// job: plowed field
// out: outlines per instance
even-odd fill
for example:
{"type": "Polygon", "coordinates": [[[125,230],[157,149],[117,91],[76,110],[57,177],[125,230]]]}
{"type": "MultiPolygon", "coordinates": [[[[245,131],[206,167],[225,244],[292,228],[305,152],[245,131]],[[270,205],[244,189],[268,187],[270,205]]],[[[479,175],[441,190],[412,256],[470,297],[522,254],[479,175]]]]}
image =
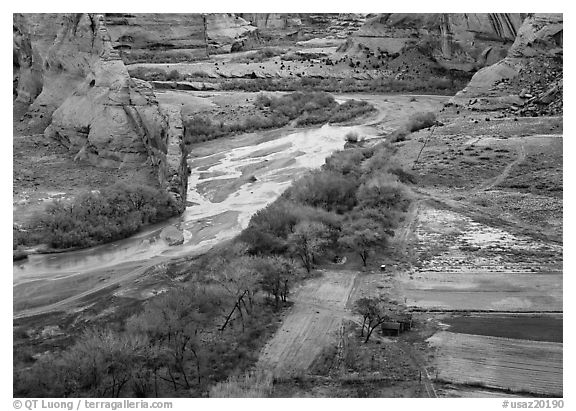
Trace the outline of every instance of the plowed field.
{"type": "Polygon", "coordinates": [[[480,384],[486,387],[548,395],[562,396],[563,390],[563,344],[547,342],[512,339],[445,332],[439,332],[427,340],[437,351],[435,362],[435,366],[438,372],[438,379],[459,384],[480,384]]]}

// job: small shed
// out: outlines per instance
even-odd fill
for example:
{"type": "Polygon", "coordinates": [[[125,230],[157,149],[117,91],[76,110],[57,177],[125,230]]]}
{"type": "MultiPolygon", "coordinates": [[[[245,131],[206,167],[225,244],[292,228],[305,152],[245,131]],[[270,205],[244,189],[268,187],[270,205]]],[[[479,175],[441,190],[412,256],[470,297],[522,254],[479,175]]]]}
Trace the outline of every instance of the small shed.
{"type": "Polygon", "coordinates": [[[383,322],[380,327],[381,327],[381,334],[384,335],[394,335],[398,336],[400,334],[401,330],[401,324],[395,321],[390,321],[386,322],[383,322]]]}
{"type": "Polygon", "coordinates": [[[381,324],[381,331],[382,335],[398,335],[402,332],[411,330],[412,326],[412,313],[408,312],[395,312],[390,314],[389,321],[385,322],[381,324]]]}

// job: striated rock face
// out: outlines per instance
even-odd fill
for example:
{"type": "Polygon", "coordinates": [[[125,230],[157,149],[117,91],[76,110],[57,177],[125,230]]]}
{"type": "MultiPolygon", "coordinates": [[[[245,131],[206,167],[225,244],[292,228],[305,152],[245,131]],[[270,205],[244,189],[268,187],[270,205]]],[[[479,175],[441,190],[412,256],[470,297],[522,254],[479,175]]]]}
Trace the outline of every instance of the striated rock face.
{"type": "Polygon", "coordinates": [[[457,14],[453,13],[411,14],[380,14],[367,20],[363,27],[355,33],[339,51],[350,55],[363,53],[367,51],[394,57],[415,49],[426,55],[433,61],[447,69],[469,71],[492,64],[506,56],[507,50],[515,39],[518,31],[526,14],[495,13],[457,14]]]}
{"type": "MultiPolygon", "coordinates": [[[[68,14],[56,16],[59,23],[49,20],[45,23],[59,29],[52,42],[46,50],[47,41],[35,43],[31,34],[32,60],[28,67],[42,67],[41,91],[31,104],[28,115],[33,123],[41,118],[50,121],[44,135],[58,140],[72,151],[77,152],[76,160],[86,160],[103,167],[140,167],[144,165],[156,168],[160,185],[172,192],[183,206],[185,202],[187,173],[182,167],[186,154],[181,124],[175,115],[162,112],[150,85],[144,81],[132,79],[117,52],[112,46],[103,15],[89,14],[68,14]]],[[[33,95],[20,79],[18,99],[25,99],[33,95]]],[[[49,32],[42,29],[41,17],[29,16],[29,20],[38,22],[38,28],[33,27],[27,32],[49,32]]],[[[19,56],[18,61],[26,61],[26,53],[23,58],[19,56]]],[[[21,79],[30,71],[26,68],[21,79]]]]}
{"type": "Polygon", "coordinates": [[[233,14],[226,14],[221,13],[217,14],[206,14],[206,37],[209,48],[218,52],[224,52],[237,51],[249,48],[258,42],[258,29],[245,20],[238,16],[233,14]]]}
{"type": "Polygon", "coordinates": [[[353,33],[361,27],[365,20],[365,15],[361,14],[345,13],[324,13],[320,14],[304,13],[241,13],[237,15],[242,17],[260,30],[260,36],[263,41],[294,40],[303,40],[318,37],[336,38],[344,39],[353,33]]]}
{"type": "Polygon", "coordinates": [[[472,78],[468,86],[450,100],[454,104],[478,110],[504,110],[523,115],[562,114],[563,66],[563,14],[534,14],[526,18],[505,58],[493,65],[477,72],[472,78]]]}
{"type": "Polygon", "coordinates": [[[258,42],[258,30],[243,19],[233,14],[216,13],[204,14],[172,14],[168,13],[128,14],[112,14],[106,14],[106,21],[113,48],[118,50],[125,63],[144,62],[166,62],[187,61],[206,58],[207,53],[216,53],[229,52],[233,49],[238,50],[248,47],[258,42]]]}
{"type": "Polygon", "coordinates": [[[14,96],[19,102],[30,103],[41,93],[43,85],[43,71],[47,53],[55,39],[59,28],[61,15],[55,14],[13,14],[13,66],[14,96]]]}
{"type": "Polygon", "coordinates": [[[268,30],[271,29],[299,29],[303,25],[301,15],[296,13],[241,13],[240,16],[252,24],[260,29],[268,30]]]}

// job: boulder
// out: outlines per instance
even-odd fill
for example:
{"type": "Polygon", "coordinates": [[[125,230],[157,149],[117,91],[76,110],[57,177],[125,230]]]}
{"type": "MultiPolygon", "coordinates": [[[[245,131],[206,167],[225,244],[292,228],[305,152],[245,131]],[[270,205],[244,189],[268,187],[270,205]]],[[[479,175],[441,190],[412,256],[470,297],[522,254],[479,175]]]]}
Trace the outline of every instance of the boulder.
{"type": "Polygon", "coordinates": [[[162,230],[160,234],[160,238],[168,243],[169,246],[174,246],[183,244],[184,240],[184,237],[182,232],[174,226],[167,226],[162,230]]]}

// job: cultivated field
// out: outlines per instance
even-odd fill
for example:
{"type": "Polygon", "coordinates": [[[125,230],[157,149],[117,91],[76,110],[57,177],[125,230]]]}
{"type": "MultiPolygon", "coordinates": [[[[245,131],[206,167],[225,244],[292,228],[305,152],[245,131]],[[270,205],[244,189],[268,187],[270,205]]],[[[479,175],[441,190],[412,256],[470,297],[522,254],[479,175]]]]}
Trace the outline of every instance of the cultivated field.
{"type": "Polygon", "coordinates": [[[403,143],[397,157],[415,173],[418,182],[414,190],[417,198],[396,237],[401,244],[394,248],[413,264],[394,276],[393,294],[401,296],[407,304],[423,311],[433,310],[438,312],[423,313],[438,330],[424,337],[433,349],[426,358],[439,395],[446,397],[505,397],[518,392],[522,395],[562,395],[562,364],[563,254],[562,231],[563,210],[562,197],[562,118],[494,118],[467,111],[452,113],[448,109],[439,117],[446,125],[431,131],[422,130],[403,143]]]}
{"type": "Polygon", "coordinates": [[[522,340],[543,341],[563,343],[563,323],[562,314],[505,314],[495,313],[489,314],[483,313],[481,314],[448,314],[439,316],[443,327],[449,325],[448,331],[455,333],[470,334],[518,339],[522,340]]]}
{"type": "Polygon", "coordinates": [[[416,272],[404,275],[400,283],[401,295],[406,296],[406,303],[410,306],[427,309],[496,311],[508,311],[529,312],[534,311],[557,312],[562,311],[562,273],[506,273],[484,272],[416,272]]]}
{"type": "Polygon", "coordinates": [[[427,340],[437,351],[434,365],[437,371],[437,379],[451,383],[475,385],[480,384],[485,387],[544,395],[563,396],[563,343],[542,342],[463,334],[457,334],[449,332],[439,332],[427,340]]]}

